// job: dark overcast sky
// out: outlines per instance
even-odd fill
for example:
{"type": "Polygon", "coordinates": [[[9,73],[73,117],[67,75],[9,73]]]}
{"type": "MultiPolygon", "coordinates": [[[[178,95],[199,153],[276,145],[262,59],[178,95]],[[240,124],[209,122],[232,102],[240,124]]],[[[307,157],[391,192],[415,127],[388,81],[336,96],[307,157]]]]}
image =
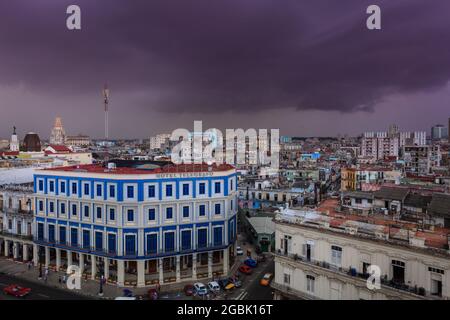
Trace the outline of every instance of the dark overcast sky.
{"type": "Polygon", "coordinates": [[[282,135],[334,135],[340,133],[358,134],[365,130],[382,130],[394,121],[403,129],[429,130],[431,125],[438,123],[446,124],[450,113],[450,0],[389,0],[166,0],[38,0],[0,0],[0,137],[7,138],[14,123],[21,135],[28,131],[38,132],[42,137],[48,137],[55,116],[60,115],[69,134],[85,133],[100,138],[103,132],[102,86],[107,81],[111,89],[110,132],[113,137],[144,137],[182,127],[191,129],[195,120],[204,120],[204,128],[280,128],[282,135]],[[382,8],[382,31],[366,30],[366,7],[375,3],[382,8]],[[82,31],[66,30],[66,7],[77,3],[82,9],[82,31]]]}

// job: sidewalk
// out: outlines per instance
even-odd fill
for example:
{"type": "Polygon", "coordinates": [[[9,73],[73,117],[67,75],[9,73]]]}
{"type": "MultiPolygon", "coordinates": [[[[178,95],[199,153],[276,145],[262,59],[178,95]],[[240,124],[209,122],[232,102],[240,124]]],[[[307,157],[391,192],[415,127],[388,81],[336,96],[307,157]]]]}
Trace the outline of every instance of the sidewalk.
{"type": "MultiPolygon", "coordinates": [[[[59,277],[65,274],[61,272],[50,271],[48,277],[46,284],[51,287],[57,288],[69,291],[95,299],[112,299],[123,295],[123,289],[112,285],[107,284],[103,285],[103,298],[98,295],[100,287],[99,281],[81,279],[81,290],[69,290],[65,284],[59,283],[59,277]]],[[[34,282],[44,284],[44,279],[38,279],[39,275],[39,267],[33,267],[29,270],[27,264],[2,257],[0,260],[0,272],[3,273],[21,278],[34,282]]],[[[143,295],[147,293],[148,288],[137,288],[131,287],[130,290],[137,295],[143,295]]],[[[43,274],[45,269],[43,266],[43,274]]]]}

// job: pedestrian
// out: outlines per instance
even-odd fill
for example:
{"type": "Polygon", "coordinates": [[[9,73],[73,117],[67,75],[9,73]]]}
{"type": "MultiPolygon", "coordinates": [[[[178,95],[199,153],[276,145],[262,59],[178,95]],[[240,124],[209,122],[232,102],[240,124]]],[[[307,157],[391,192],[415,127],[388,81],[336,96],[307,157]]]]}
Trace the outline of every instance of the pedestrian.
{"type": "Polygon", "coordinates": [[[64,274],[62,278],[62,281],[65,285],[66,281],[66,275],[64,274]]]}
{"type": "Polygon", "coordinates": [[[60,284],[62,283],[62,279],[60,275],[58,278],[59,285],[60,284]]]}
{"type": "Polygon", "coordinates": [[[28,270],[32,269],[31,268],[31,262],[32,261],[28,262],[28,270]]]}

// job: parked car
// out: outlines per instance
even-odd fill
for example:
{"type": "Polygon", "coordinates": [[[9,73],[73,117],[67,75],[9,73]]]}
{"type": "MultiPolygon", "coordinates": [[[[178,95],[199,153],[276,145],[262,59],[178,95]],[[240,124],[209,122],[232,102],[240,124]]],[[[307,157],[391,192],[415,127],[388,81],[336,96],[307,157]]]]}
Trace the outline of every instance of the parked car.
{"type": "Polygon", "coordinates": [[[208,283],[208,287],[209,291],[211,291],[213,293],[218,293],[220,292],[220,288],[219,284],[215,281],[212,281],[208,283]]]}
{"type": "Polygon", "coordinates": [[[24,297],[29,294],[30,294],[31,290],[31,288],[22,287],[15,284],[11,284],[3,289],[4,293],[8,295],[11,295],[15,297],[24,297]]]}
{"type": "Polygon", "coordinates": [[[184,291],[185,295],[188,296],[192,296],[194,293],[194,286],[190,284],[186,285],[185,284],[184,291]]]}
{"type": "Polygon", "coordinates": [[[129,289],[123,289],[123,297],[132,297],[134,296],[132,291],[129,289]]]}
{"type": "Polygon", "coordinates": [[[248,266],[244,264],[243,264],[239,267],[239,271],[244,274],[247,274],[248,275],[252,273],[252,269],[248,266]]]}
{"type": "Polygon", "coordinates": [[[207,294],[208,292],[207,287],[202,283],[199,282],[194,284],[194,291],[196,295],[202,296],[207,294]]]}
{"type": "Polygon", "coordinates": [[[261,278],[260,283],[263,286],[269,286],[270,283],[273,277],[273,274],[271,273],[267,273],[261,278]]]}
{"type": "Polygon", "coordinates": [[[242,282],[239,280],[235,278],[229,278],[229,281],[233,283],[236,288],[240,288],[242,286],[242,282]]]}
{"type": "Polygon", "coordinates": [[[244,252],[240,246],[237,246],[236,249],[236,254],[239,255],[243,255],[244,253],[244,252]]]}
{"type": "Polygon", "coordinates": [[[218,283],[220,287],[224,290],[225,290],[225,287],[229,284],[229,280],[227,278],[223,278],[219,280],[218,283]]]}
{"type": "Polygon", "coordinates": [[[148,296],[150,300],[157,300],[158,298],[158,293],[156,289],[154,288],[150,288],[148,292],[148,296]]]}
{"type": "Polygon", "coordinates": [[[247,258],[244,262],[246,265],[252,268],[255,268],[257,265],[257,261],[251,258],[247,258]]]}

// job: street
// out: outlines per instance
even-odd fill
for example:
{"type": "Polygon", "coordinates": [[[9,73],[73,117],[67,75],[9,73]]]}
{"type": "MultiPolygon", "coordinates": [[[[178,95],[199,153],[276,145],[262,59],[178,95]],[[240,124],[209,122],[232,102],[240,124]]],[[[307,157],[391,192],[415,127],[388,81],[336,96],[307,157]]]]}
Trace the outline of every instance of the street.
{"type": "Polygon", "coordinates": [[[0,300],[19,300],[23,299],[32,300],[84,300],[88,299],[87,297],[56,288],[51,287],[47,285],[34,282],[3,274],[0,274],[0,300]],[[8,295],[4,294],[3,289],[11,284],[16,284],[20,286],[27,287],[32,289],[31,293],[27,296],[23,298],[18,298],[8,295]]]}

